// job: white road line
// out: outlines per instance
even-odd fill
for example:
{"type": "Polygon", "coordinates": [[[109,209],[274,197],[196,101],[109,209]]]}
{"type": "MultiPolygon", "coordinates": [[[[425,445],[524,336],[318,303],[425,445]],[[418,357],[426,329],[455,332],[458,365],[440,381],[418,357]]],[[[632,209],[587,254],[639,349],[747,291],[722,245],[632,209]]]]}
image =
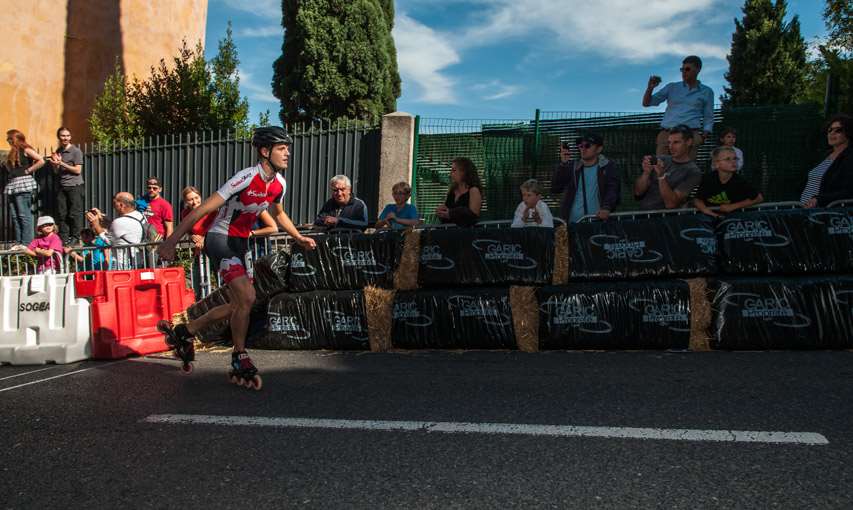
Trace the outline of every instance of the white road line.
{"type": "Polygon", "coordinates": [[[125,361],[126,359],[115,361],[109,363],[101,364],[87,368],[65,373],[58,375],[25,383],[7,388],[0,389],[0,393],[13,390],[23,387],[48,381],[84,372],[98,368],[101,368],[125,361]]]}
{"type": "Polygon", "coordinates": [[[738,442],[813,445],[825,445],[830,443],[822,434],[810,432],[793,432],[679,429],[555,425],[410,421],[360,420],[269,417],[164,414],[147,416],[143,422],[163,424],[200,424],[230,426],[252,426],[286,428],[306,428],[385,431],[413,431],[449,433],[500,434],[558,437],[584,437],[719,442],[738,442]]]}
{"type": "Polygon", "coordinates": [[[0,381],[1,381],[18,377],[43,371],[52,369],[54,368],[58,368],[58,366],[50,366],[48,367],[35,370],[21,373],[1,378],[0,377],[0,381]]]}

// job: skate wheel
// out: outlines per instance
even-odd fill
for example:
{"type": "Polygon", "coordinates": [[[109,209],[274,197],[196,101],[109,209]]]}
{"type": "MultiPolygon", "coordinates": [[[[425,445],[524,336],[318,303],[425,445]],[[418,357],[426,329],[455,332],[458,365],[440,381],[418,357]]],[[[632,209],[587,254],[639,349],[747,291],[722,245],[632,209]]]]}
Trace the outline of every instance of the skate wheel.
{"type": "Polygon", "coordinates": [[[194,369],[193,365],[191,363],[187,363],[181,366],[181,368],[183,373],[188,375],[192,373],[194,369]]]}
{"type": "Polygon", "coordinates": [[[255,375],[252,380],[248,381],[247,383],[247,387],[252,387],[257,391],[261,390],[263,382],[260,376],[259,375],[255,375]]]}

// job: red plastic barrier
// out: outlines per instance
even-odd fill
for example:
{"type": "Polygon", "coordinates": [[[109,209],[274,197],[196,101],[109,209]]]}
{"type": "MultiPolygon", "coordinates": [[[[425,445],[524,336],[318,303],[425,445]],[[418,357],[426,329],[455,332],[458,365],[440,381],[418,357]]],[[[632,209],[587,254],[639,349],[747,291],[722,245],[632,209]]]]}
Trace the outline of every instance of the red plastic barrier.
{"type": "Polygon", "coordinates": [[[161,319],[171,320],[173,315],[183,310],[195,301],[193,290],[186,288],[185,274],[182,267],[117,271],[97,271],[79,272],[75,274],[75,285],[78,297],[91,298],[92,332],[92,357],[102,359],[115,359],[168,350],[162,334],[157,331],[156,324],[161,319]]]}

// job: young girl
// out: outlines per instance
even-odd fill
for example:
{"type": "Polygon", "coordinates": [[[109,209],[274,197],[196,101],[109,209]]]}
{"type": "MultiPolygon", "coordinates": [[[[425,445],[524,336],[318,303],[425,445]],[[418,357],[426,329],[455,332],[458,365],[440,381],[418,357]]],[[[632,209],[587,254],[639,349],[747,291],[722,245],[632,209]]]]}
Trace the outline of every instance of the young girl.
{"type": "Polygon", "coordinates": [[[553,217],[547,205],[541,198],[542,191],[540,184],[535,179],[531,179],[524,182],[520,187],[522,197],[522,201],[518,206],[516,210],[514,219],[511,226],[514,227],[537,226],[544,227],[553,227],[553,217]]]}
{"type": "Polygon", "coordinates": [[[735,148],[736,138],[736,130],[732,127],[725,127],[720,134],[719,143],[720,141],[720,146],[730,148],[734,151],[737,158],[738,158],[736,171],[740,172],[744,165],[744,156],[742,150],[736,147],[735,148]]]}
{"type": "Polygon", "coordinates": [[[53,218],[49,216],[40,216],[37,221],[37,231],[38,237],[32,240],[27,248],[26,253],[37,258],[38,263],[37,268],[37,273],[42,274],[51,274],[59,272],[61,268],[63,249],[62,241],[55,231],[55,226],[53,218]]]}
{"type": "Polygon", "coordinates": [[[418,213],[416,207],[412,204],[407,203],[411,195],[411,186],[405,182],[399,182],[392,186],[392,193],[395,204],[387,204],[381,213],[380,213],[376,228],[390,227],[394,229],[404,229],[408,227],[417,225],[419,221],[418,213]]]}

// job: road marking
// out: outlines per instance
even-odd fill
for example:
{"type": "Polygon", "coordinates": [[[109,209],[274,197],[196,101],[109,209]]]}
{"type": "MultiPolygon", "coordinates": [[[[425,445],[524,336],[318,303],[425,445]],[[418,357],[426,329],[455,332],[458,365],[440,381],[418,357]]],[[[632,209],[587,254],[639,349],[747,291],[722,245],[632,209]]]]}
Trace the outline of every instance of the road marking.
{"type": "Polygon", "coordinates": [[[0,378],[0,382],[1,381],[22,376],[39,372],[52,369],[58,367],[56,366],[51,366],[49,367],[43,368],[36,370],[21,373],[6,377],[0,378]]]}
{"type": "Polygon", "coordinates": [[[816,445],[825,445],[830,443],[822,434],[810,432],[792,432],[680,429],[551,425],[529,424],[408,421],[362,420],[268,417],[165,414],[148,416],[143,422],[163,424],[198,424],[232,426],[251,426],[285,428],[306,428],[383,431],[413,431],[446,433],[499,434],[559,437],[583,437],[718,442],[735,442],[816,445]]]}
{"type": "Polygon", "coordinates": [[[98,368],[101,368],[125,361],[126,359],[115,361],[109,363],[101,364],[87,368],[65,373],[58,375],[25,383],[7,388],[0,389],[0,393],[17,389],[23,387],[48,381],[84,372],[98,368]]]}

